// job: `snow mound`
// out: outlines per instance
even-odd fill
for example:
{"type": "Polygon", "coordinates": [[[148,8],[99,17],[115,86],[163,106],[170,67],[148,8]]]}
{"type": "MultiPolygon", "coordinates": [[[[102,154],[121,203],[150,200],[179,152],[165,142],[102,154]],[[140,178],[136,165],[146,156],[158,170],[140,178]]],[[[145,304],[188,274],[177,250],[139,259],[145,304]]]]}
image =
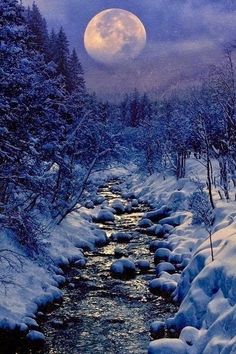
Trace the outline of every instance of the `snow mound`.
{"type": "Polygon", "coordinates": [[[163,272],[163,271],[171,274],[175,273],[176,269],[175,269],[174,265],[168,262],[163,262],[159,263],[156,267],[156,275],[159,276],[160,276],[161,272],[163,272]]]}
{"type": "Polygon", "coordinates": [[[120,200],[116,200],[112,202],[111,206],[115,211],[117,214],[121,214],[125,212],[125,207],[121,201],[120,200]]]}
{"type": "Polygon", "coordinates": [[[30,331],[27,335],[26,338],[30,345],[34,345],[41,346],[44,344],[46,339],[44,335],[40,332],[33,330],[34,331],[30,331]]]}
{"type": "Polygon", "coordinates": [[[135,276],[136,272],[136,269],[135,264],[132,260],[128,259],[121,259],[116,261],[111,265],[111,266],[110,270],[112,275],[119,278],[129,278],[135,276]]]}
{"type": "Polygon", "coordinates": [[[161,340],[157,340],[150,343],[148,350],[148,354],[187,354],[186,346],[184,342],[178,339],[159,339],[161,340]]]}
{"type": "Polygon", "coordinates": [[[148,272],[150,268],[150,262],[147,260],[138,260],[137,264],[137,268],[143,273],[148,272]]]}
{"type": "Polygon", "coordinates": [[[168,262],[171,257],[172,254],[170,250],[166,248],[158,248],[155,252],[154,256],[154,260],[155,264],[157,264],[162,261],[166,261],[168,262]]]}
{"type": "Polygon", "coordinates": [[[139,227],[143,228],[147,228],[152,226],[152,221],[149,219],[148,219],[144,218],[146,219],[141,219],[138,224],[139,227]]]}
{"type": "Polygon", "coordinates": [[[114,214],[109,210],[103,209],[101,210],[100,210],[96,218],[95,217],[95,221],[99,223],[114,222],[115,218],[114,214]]]}
{"type": "Polygon", "coordinates": [[[154,222],[158,222],[162,219],[170,216],[170,208],[169,208],[165,205],[160,208],[149,212],[148,212],[144,214],[144,218],[150,219],[150,220],[154,222]]]}

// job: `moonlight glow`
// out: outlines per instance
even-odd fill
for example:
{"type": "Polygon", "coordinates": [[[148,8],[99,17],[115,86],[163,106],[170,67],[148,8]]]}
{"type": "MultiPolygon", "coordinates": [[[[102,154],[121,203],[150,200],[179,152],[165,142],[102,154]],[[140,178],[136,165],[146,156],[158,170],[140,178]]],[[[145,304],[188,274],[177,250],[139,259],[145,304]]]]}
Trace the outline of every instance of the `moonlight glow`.
{"type": "Polygon", "coordinates": [[[138,17],[133,14],[132,13],[122,9],[118,9],[114,8],[103,11],[99,13],[89,22],[84,35],[84,42],[86,50],[91,57],[97,61],[110,64],[117,63],[136,58],[144,48],[146,43],[146,31],[144,26],[138,17]]]}

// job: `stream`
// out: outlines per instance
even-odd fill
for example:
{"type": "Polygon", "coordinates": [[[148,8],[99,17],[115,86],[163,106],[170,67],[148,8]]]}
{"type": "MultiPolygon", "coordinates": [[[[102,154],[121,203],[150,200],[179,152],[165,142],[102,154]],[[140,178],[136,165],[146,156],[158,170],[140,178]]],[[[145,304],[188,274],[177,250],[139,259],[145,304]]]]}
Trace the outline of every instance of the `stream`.
{"type": "MultiPolygon", "coordinates": [[[[132,233],[133,238],[129,244],[118,244],[112,241],[106,246],[101,248],[95,252],[85,252],[87,264],[85,269],[71,268],[67,275],[69,283],[62,289],[64,294],[62,304],[46,314],[40,325],[40,329],[46,336],[47,341],[43,350],[33,353],[42,354],[129,354],[140,354],[147,353],[147,348],[150,341],[149,328],[151,322],[155,320],[165,320],[176,312],[176,306],[161,297],[153,296],[148,289],[148,282],[155,277],[155,270],[153,260],[153,255],[149,251],[149,242],[157,238],[146,234],[136,226],[148,207],[140,205],[128,213],[116,215],[115,223],[98,225],[110,236],[114,232],[120,231],[132,233]],[[151,268],[146,274],[138,273],[135,278],[128,280],[121,280],[112,278],[110,272],[110,266],[115,261],[114,250],[118,247],[126,250],[130,258],[134,260],[146,259],[150,261],[151,268]]],[[[120,193],[112,191],[117,182],[113,182],[99,189],[99,194],[105,197],[110,204],[117,198],[127,205],[127,200],[122,199],[120,193]]],[[[19,351],[15,353],[31,353],[31,351],[19,351]]]]}

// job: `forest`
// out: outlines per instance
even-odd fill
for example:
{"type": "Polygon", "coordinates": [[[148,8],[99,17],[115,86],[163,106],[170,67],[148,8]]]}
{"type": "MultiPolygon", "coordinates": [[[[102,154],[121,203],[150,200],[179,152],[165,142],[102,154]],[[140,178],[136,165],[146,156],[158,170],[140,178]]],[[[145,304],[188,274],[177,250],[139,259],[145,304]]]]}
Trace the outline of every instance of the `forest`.
{"type": "Polygon", "coordinates": [[[185,92],[174,92],[168,97],[155,101],[137,91],[126,95],[120,103],[101,102],[96,95],[87,92],[81,65],[75,50],[70,51],[68,40],[62,27],[57,34],[53,30],[48,34],[47,25],[36,4],[30,9],[24,9],[14,1],[1,1],[1,40],[5,42],[1,52],[1,218],[3,225],[16,228],[23,243],[36,247],[41,233],[37,220],[34,214],[35,210],[48,215],[56,222],[60,222],[76,205],[82,198],[91,174],[95,168],[107,168],[112,161],[119,163],[131,161],[134,157],[139,168],[148,174],[159,172],[173,171],[177,179],[185,176],[186,160],[191,152],[203,159],[209,173],[208,186],[210,192],[212,183],[216,184],[223,198],[228,199],[229,179],[236,183],[236,165],[235,144],[236,124],[234,119],[236,98],[235,93],[234,45],[225,48],[225,61],[221,66],[210,68],[209,77],[205,78],[202,84],[185,92]],[[220,168],[220,175],[218,181],[212,181],[211,162],[213,158],[217,160],[220,168]],[[30,229],[30,237],[26,237],[30,229]]]}
{"type": "MultiPolygon", "coordinates": [[[[146,180],[158,174],[164,183],[171,176],[176,183],[189,177],[187,172],[189,161],[199,163],[206,177],[202,182],[197,175],[189,176],[195,188],[190,198],[190,210],[206,227],[212,229],[218,214],[214,214],[219,200],[227,207],[228,203],[235,202],[236,172],[236,120],[235,43],[228,43],[222,50],[223,61],[216,65],[212,65],[204,76],[193,87],[176,89],[166,93],[160,93],[157,99],[147,92],[141,92],[137,89],[124,95],[120,101],[107,101],[87,88],[79,53],[72,48],[62,27],[57,31],[49,28],[37,5],[28,8],[24,7],[16,0],[0,0],[0,93],[0,229],[4,239],[9,232],[13,234],[25,256],[33,262],[40,262],[47,257],[47,244],[52,229],[60,227],[68,216],[80,207],[85,207],[89,194],[96,193],[98,187],[94,181],[96,173],[105,174],[110,170],[136,165],[136,173],[146,180]]],[[[0,268],[8,267],[12,272],[18,262],[23,262],[17,250],[8,251],[3,244],[0,249],[0,268]]],[[[2,269],[0,277],[1,287],[8,288],[12,283],[2,269]]],[[[212,261],[214,256],[211,239],[212,261]]]]}

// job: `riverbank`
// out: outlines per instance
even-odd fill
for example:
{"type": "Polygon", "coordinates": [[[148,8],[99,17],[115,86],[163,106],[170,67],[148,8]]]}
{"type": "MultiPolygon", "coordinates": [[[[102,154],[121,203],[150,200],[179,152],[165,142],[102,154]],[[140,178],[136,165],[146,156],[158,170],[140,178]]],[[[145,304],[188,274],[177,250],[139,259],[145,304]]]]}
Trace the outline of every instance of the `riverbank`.
{"type": "MultiPolygon", "coordinates": [[[[187,166],[187,178],[176,181],[175,177],[157,174],[149,177],[143,182],[142,178],[135,174],[127,174],[125,180],[121,186],[117,186],[117,191],[126,199],[131,197],[137,199],[138,203],[149,205],[154,211],[164,207],[171,210],[171,219],[164,220],[164,225],[173,226],[164,235],[164,242],[161,248],[169,249],[175,269],[183,270],[181,276],[173,276],[164,271],[160,274],[161,282],[155,282],[160,286],[171,283],[171,287],[164,287],[171,297],[180,304],[180,309],[174,317],[165,321],[165,332],[180,339],[163,339],[151,342],[148,353],[175,353],[174,348],[178,349],[178,354],[185,353],[194,354],[235,353],[234,331],[235,305],[235,276],[234,257],[236,249],[235,236],[235,214],[234,189],[231,190],[231,201],[227,203],[219,198],[218,189],[214,190],[214,199],[216,203],[215,218],[213,231],[214,261],[212,262],[207,230],[202,224],[194,224],[189,209],[189,198],[196,189],[196,184],[192,177],[196,176],[204,182],[205,178],[204,167],[197,161],[189,159],[187,166]]],[[[20,291],[18,286],[9,287],[8,291],[1,298],[0,324],[3,330],[20,333],[23,337],[28,333],[33,333],[33,337],[28,340],[37,339],[38,325],[37,321],[42,315],[41,310],[54,302],[60,303],[63,295],[59,288],[65,281],[63,271],[70,263],[80,275],[79,268],[87,262],[84,252],[94,251],[97,245],[105,245],[107,241],[104,231],[109,232],[108,228],[103,231],[94,225],[94,221],[98,216],[104,199],[97,196],[93,201],[90,197],[86,206],[78,211],[69,215],[60,227],[54,230],[50,239],[48,250],[51,258],[50,267],[45,267],[45,259],[38,262],[23,258],[23,263],[11,280],[14,285],[17,279],[21,285],[20,291]],[[35,317],[39,310],[40,317],[35,317]],[[100,204],[93,208],[93,204],[100,204]]],[[[20,252],[11,240],[15,238],[11,234],[4,237],[5,247],[20,252]]],[[[99,268],[103,261],[103,256],[94,253],[94,269],[99,268]]],[[[161,320],[158,316],[153,316],[149,321],[148,325],[154,320],[161,320]]],[[[146,285],[156,277],[153,273],[150,279],[146,278],[146,285]]],[[[157,235],[153,235],[152,241],[158,240],[157,235]]],[[[163,226],[158,220],[157,226],[163,226]]],[[[102,290],[95,287],[95,292],[102,290]]],[[[71,303],[70,297],[65,298],[71,303]]],[[[164,321],[169,316],[163,316],[164,321]]],[[[108,257],[112,257],[109,250],[108,257]]],[[[20,257],[17,261],[22,262],[20,257]]],[[[83,327],[80,322],[79,328],[83,327]]],[[[68,291],[73,292],[72,288],[68,291]]]]}
{"type": "MultiPolygon", "coordinates": [[[[105,233],[100,230],[100,228],[93,223],[92,216],[88,213],[84,213],[84,210],[93,210],[79,207],[79,210],[73,212],[59,225],[52,224],[50,220],[42,219],[42,224],[46,230],[45,235],[40,241],[40,253],[29,252],[25,246],[19,243],[15,234],[7,230],[1,230],[0,247],[0,280],[1,284],[0,291],[0,335],[1,349],[6,341],[7,349],[9,343],[21,342],[26,340],[29,344],[33,342],[41,344],[45,341],[45,337],[40,331],[39,322],[43,311],[51,306],[58,305],[62,300],[62,293],[61,288],[66,281],[65,272],[70,266],[76,265],[79,267],[87,262],[86,261],[84,254],[84,250],[94,250],[98,247],[107,243],[107,238],[105,233]]],[[[95,176],[93,191],[87,195],[95,206],[96,213],[98,213],[103,202],[96,193],[97,188],[107,180],[114,177],[119,179],[128,172],[124,169],[115,169],[104,174],[104,176],[95,176]]],[[[9,353],[8,348],[5,354],[9,353]]]]}
{"type": "MultiPolygon", "coordinates": [[[[213,262],[210,248],[209,235],[204,224],[194,224],[190,212],[183,220],[167,238],[167,246],[173,251],[186,256],[187,261],[176,288],[171,295],[180,305],[179,311],[173,318],[166,321],[165,325],[166,329],[179,339],[163,339],[152,342],[149,347],[149,354],[173,353],[184,354],[225,354],[236,353],[236,306],[236,293],[235,289],[236,279],[235,265],[236,243],[236,237],[235,188],[231,185],[229,202],[221,198],[217,188],[213,189],[213,196],[216,206],[214,213],[215,218],[212,230],[212,237],[214,257],[213,262]]],[[[176,182],[173,176],[163,179],[162,175],[153,175],[144,182],[134,179],[128,187],[142,200],[149,203],[156,208],[165,205],[172,207],[178,213],[188,210],[189,198],[196,189],[196,183],[190,178],[194,176],[203,183],[206,181],[204,165],[194,159],[187,161],[187,177],[176,182]]],[[[213,170],[217,178],[217,167],[213,170]]]]}

